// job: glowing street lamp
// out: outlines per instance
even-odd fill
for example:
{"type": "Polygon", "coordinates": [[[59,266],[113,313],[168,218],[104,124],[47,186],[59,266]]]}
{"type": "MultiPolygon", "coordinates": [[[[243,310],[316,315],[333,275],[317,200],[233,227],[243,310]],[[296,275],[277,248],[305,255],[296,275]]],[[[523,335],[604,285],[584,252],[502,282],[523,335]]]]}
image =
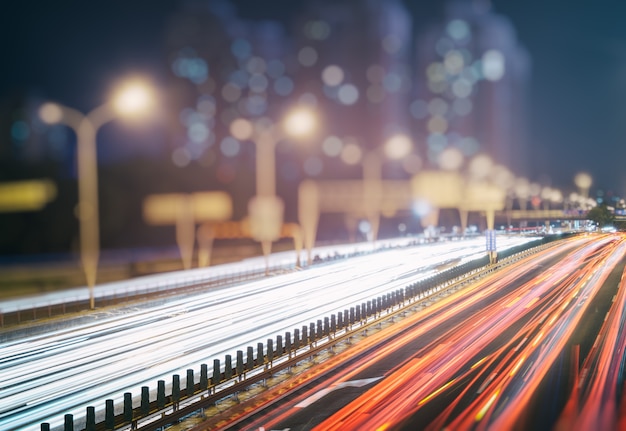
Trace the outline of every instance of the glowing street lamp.
{"type": "Polygon", "coordinates": [[[575,184],[579,189],[581,195],[585,198],[587,197],[590,188],[592,184],[592,178],[589,174],[585,172],[581,172],[576,175],[574,179],[575,184]]]}
{"type": "Polygon", "coordinates": [[[46,103],[39,109],[39,116],[46,124],[57,124],[62,123],[73,129],[77,137],[78,182],[79,196],[77,211],[80,228],[80,249],[81,261],[90,293],[90,308],[95,309],[94,291],[99,257],[99,220],[96,136],[100,127],[118,117],[129,117],[136,116],[144,112],[153,102],[152,90],[144,81],[134,80],[125,83],[115,92],[111,102],[102,105],[94,109],[85,115],[77,110],[55,103],[46,103]]]}
{"type": "Polygon", "coordinates": [[[318,128],[318,123],[319,121],[314,111],[307,107],[303,106],[299,106],[290,111],[286,116],[283,123],[283,130],[286,135],[296,138],[304,138],[312,135],[318,128]]]}
{"type": "Polygon", "coordinates": [[[553,193],[553,189],[550,187],[546,187],[541,188],[540,196],[543,203],[543,206],[545,210],[551,209],[550,208],[550,204],[553,193]]]}

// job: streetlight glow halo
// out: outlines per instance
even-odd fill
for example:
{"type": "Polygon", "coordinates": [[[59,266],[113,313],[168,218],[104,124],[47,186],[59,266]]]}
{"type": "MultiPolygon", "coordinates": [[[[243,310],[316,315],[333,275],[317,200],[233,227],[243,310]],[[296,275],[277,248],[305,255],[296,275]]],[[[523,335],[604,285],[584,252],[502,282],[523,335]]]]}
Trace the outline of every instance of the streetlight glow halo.
{"type": "Polygon", "coordinates": [[[318,126],[318,120],[314,111],[310,108],[301,106],[302,107],[297,107],[290,111],[285,118],[283,126],[286,134],[295,137],[303,137],[308,136],[314,133],[318,126]]]}
{"type": "Polygon", "coordinates": [[[122,85],[116,92],[113,98],[113,105],[116,112],[121,115],[126,116],[131,116],[140,114],[146,111],[154,102],[154,98],[152,90],[148,83],[146,81],[138,79],[133,79],[122,85]]]}
{"type": "Polygon", "coordinates": [[[410,137],[404,134],[399,133],[390,137],[385,143],[384,150],[386,157],[392,160],[398,160],[403,158],[408,155],[411,151],[413,146],[412,141],[410,137]]]}
{"type": "Polygon", "coordinates": [[[579,172],[575,177],[575,183],[578,187],[582,189],[589,189],[592,183],[592,178],[588,173],[584,172],[579,172]]]}
{"type": "Polygon", "coordinates": [[[38,113],[41,120],[47,124],[56,124],[60,123],[63,118],[63,113],[61,108],[57,103],[47,102],[42,105],[39,109],[38,113]]]}

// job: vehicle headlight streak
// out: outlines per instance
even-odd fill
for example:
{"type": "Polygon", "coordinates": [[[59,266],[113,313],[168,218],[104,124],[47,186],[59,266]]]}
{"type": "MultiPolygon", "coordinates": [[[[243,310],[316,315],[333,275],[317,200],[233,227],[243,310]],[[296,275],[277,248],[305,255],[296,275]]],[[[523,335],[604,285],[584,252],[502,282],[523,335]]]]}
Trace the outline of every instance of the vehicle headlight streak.
{"type": "MultiPolygon", "coordinates": [[[[463,417],[482,428],[511,429],[525,410],[531,395],[564,346],[589,304],[588,298],[593,297],[611,269],[626,252],[626,244],[622,237],[619,241],[601,240],[580,249],[569,258],[571,265],[565,262],[540,284],[533,288],[533,295],[520,296],[518,291],[497,301],[493,305],[474,316],[472,320],[489,316],[479,328],[466,325],[454,328],[436,341],[432,347],[426,346],[422,351],[423,359],[417,363],[409,363],[397,370],[402,379],[391,374],[316,428],[349,430],[375,427],[377,423],[388,423],[391,416],[397,424],[453,385],[460,377],[459,373],[472,355],[480,351],[517,317],[530,312],[532,316],[520,334],[521,342],[516,341],[506,355],[509,359],[500,361],[496,368],[500,371],[489,374],[489,390],[485,390],[467,410],[467,414],[450,423],[450,429],[465,429],[470,426],[463,417]],[[571,267],[582,258],[588,259],[578,270],[571,267]],[[594,276],[588,279],[589,272],[594,276]]],[[[483,357],[472,365],[471,369],[480,369],[493,362],[483,357]]],[[[489,287],[483,286],[483,294],[489,287]]]]}
{"type": "MultiPolygon", "coordinates": [[[[63,423],[62,413],[73,413],[76,421],[85,415],[85,406],[94,405],[98,413],[104,409],[104,400],[109,398],[119,400],[124,392],[139,393],[141,386],[148,386],[153,392],[159,379],[170,381],[173,373],[181,373],[181,385],[185,384],[185,369],[192,368],[197,374],[201,363],[212,364],[212,360],[237,351],[314,321],[318,318],[350,307],[428,276],[440,262],[458,259],[460,263],[484,255],[484,242],[481,238],[463,243],[447,243],[426,247],[395,249],[364,256],[227,288],[219,288],[162,306],[111,317],[84,327],[58,331],[18,341],[4,343],[0,348],[0,396],[2,403],[0,410],[0,429],[39,429],[39,422],[47,421],[54,425],[63,423]]],[[[519,244],[520,240],[506,241],[500,241],[501,249],[519,244]]],[[[168,274],[161,277],[176,281],[177,274],[168,274]]]]}

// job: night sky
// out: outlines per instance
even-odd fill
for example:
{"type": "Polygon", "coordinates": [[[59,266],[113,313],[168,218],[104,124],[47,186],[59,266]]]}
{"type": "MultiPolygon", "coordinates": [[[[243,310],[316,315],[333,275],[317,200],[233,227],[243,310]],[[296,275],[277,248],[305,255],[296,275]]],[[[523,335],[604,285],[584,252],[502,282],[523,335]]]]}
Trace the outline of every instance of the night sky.
{"type": "MultiPolygon", "coordinates": [[[[519,39],[532,56],[532,77],[530,89],[530,130],[534,180],[566,189],[573,187],[572,180],[575,173],[586,169],[594,178],[594,187],[613,191],[620,196],[626,194],[625,147],[623,142],[626,135],[626,26],[622,24],[626,11],[626,2],[618,0],[571,1],[567,0],[493,0],[493,9],[511,20],[517,31],[519,39]]],[[[112,82],[120,76],[137,71],[147,73],[157,82],[164,83],[168,68],[162,46],[169,16],[178,9],[178,1],[146,0],[91,2],[72,0],[45,1],[5,2],[0,17],[0,51],[3,64],[0,68],[0,99],[19,92],[58,101],[86,112],[103,102],[112,82]]],[[[299,1],[276,1],[240,0],[235,2],[244,18],[279,18],[285,20],[299,9],[299,1]]],[[[436,18],[441,2],[407,1],[418,26],[436,18]]]]}

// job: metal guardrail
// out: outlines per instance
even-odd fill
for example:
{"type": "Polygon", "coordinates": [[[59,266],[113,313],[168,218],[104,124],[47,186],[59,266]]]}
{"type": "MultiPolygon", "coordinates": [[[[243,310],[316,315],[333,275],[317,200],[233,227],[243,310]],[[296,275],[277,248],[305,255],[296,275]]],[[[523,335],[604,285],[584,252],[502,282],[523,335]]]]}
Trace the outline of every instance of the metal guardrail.
{"type": "MultiPolygon", "coordinates": [[[[267,276],[265,267],[253,270],[226,272],[214,275],[208,278],[201,276],[189,277],[175,284],[159,282],[146,282],[144,286],[131,288],[123,287],[106,296],[96,295],[96,304],[99,308],[149,299],[154,299],[181,294],[186,294],[201,291],[209,287],[220,287],[235,283],[257,279],[267,276]]],[[[55,317],[90,310],[90,300],[85,287],[81,294],[69,295],[62,299],[51,300],[40,306],[28,306],[21,308],[7,310],[0,300],[0,329],[27,323],[32,323],[42,319],[55,317]]],[[[366,251],[356,251],[346,254],[328,256],[324,258],[315,260],[313,264],[318,265],[340,259],[352,257],[368,253],[373,253],[384,249],[366,251]]],[[[272,265],[268,272],[275,274],[292,271],[306,267],[306,264],[301,264],[299,268],[295,263],[272,265]]]]}
{"type": "MultiPolygon", "coordinates": [[[[107,296],[98,296],[97,301],[98,308],[151,299],[156,299],[179,294],[185,294],[199,291],[211,287],[217,287],[260,278],[266,276],[265,269],[248,271],[240,271],[221,274],[212,279],[200,281],[196,278],[180,282],[176,285],[148,282],[144,287],[131,289],[120,288],[115,290],[107,296]]],[[[0,305],[0,328],[6,328],[22,324],[35,322],[41,319],[56,317],[88,310],[90,309],[90,302],[88,297],[73,297],[69,295],[62,300],[50,301],[44,306],[29,307],[12,311],[3,311],[0,305]]],[[[295,264],[279,265],[271,268],[272,273],[276,273],[294,270],[295,264]]]]}
{"type": "MultiPolygon", "coordinates": [[[[252,385],[261,381],[349,338],[371,325],[375,325],[414,304],[428,299],[446,289],[456,287],[498,270],[535,252],[562,236],[548,237],[507,250],[499,255],[498,263],[490,264],[487,256],[449,269],[440,273],[349,308],[276,337],[276,342],[271,338],[264,343],[258,342],[256,348],[249,346],[245,351],[237,350],[235,358],[227,354],[224,360],[214,359],[212,369],[201,363],[199,380],[192,369],[187,369],[183,387],[180,374],[172,375],[169,394],[166,394],[166,381],[158,380],[156,399],[150,398],[150,387],[142,386],[140,397],[134,397],[131,393],[125,392],[122,413],[116,413],[116,407],[112,399],[105,400],[104,420],[97,421],[95,407],[87,406],[85,427],[86,431],[97,431],[127,429],[136,430],[155,430],[174,423],[225,398],[232,396],[252,385]]],[[[73,415],[65,414],[64,431],[74,431],[73,415]]],[[[51,426],[47,423],[41,423],[41,431],[49,431],[51,426]]]]}

